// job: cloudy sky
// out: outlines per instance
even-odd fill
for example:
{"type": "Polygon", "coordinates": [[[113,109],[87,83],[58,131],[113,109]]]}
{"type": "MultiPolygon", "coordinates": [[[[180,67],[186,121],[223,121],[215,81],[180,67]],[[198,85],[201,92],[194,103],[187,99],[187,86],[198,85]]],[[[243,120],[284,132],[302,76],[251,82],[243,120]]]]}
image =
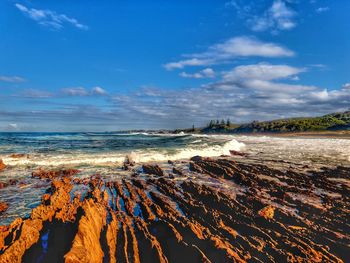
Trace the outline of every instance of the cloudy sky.
{"type": "Polygon", "coordinates": [[[99,131],[132,129],[177,128],[205,125],[210,119],[228,118],[237,123],[286,117],[319,115],[331,112],[347,110],[350,106],[350,26],[349,21],[350,1],[346,0],[215,0],[176,0],[129,1],[113,0],[65,0],[55,1],[33,0],[2,0],[0,7],[0,131],[99,131]]]}

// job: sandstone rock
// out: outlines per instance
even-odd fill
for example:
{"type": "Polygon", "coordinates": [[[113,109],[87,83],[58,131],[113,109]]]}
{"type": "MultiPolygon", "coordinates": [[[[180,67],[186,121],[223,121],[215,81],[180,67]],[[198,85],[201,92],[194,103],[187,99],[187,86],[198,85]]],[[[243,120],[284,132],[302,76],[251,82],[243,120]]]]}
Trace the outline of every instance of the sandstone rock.
{"type": "Polygon", "coordinates": [[[267,206],[258,211],[258,214],[266,219],[272,219],[274,217],[275,207],[274,207],[270,205],[268,206],[267,206]]]}
{"type": "Polygon", "coordinates": [[[0,189],[7,187],[9,185],[5,182],[0,182],[0,189]]]}
{"type": "Polygon", "coordinates": [[[249,155],[246,153],[241,152],[233,150],[228,151],[230,152],[231,156],[241,156],[245,157],[249,155]]]}
{"type": "Polygon", "coordinates": [[[184,174],[184,173],[181,169],[174,167],[173,168],[173,173],[178,175],[183,176],[184,174]]]}
{"type": "Polygon", "coordinates": [[[1,213],[5,212],[8,208],[8,204],[4,202],[0,202],[0,213],[1,213]]]}
{"type": "Polygon", "coordinates": [[[192,161],[197,162],[198,161],[202,161],[204,158],[200,156],[194,156],[189,160],[192,161]]]}
{"type": "Polygon", "coordinates": [[[152,174],[160,176],[164,176],[164,172],[163,171],[159,166],[160,165],[145,164],[141,167],[143,168],[143,172],[147,174],[152,174]]]}
{"type": "Polygon", "coordinates": [[[13,153],[15,154],[11,154],[10,157],[13,158],[22,158],[28,156],[26,154],[20,153],[13,153]]]}
{"type": "Polygon", "coordinates": [[[9,185],[16,185],[19,181],[16,179],[10,179],[9,181],[9,185]]]}
{"type": "Polygon", "coordinates": [[[131,156],[126,156],[124,161],[123,164],[123,169],[125,170],[129,170],[136,164],[135,161],[132,160],[131,156]]]}
{"type": "Polygon", "coordinates": [[[0,159],[0,171],[5,169],[7,167],[4,163],[2,159],[0,159]]]}
{"type": "MultiPolygon", "coordinates": [[[[28,254],[43,255],[43,241],[48,242],[49,246],[46,257],[53,255],[50,262],[159,262],[163,263],[174,262],[335,262],[347,262],[350,238],[347,234],[348,226],[349,189],[327,179],[327,175],[343,179],[349,178],[349,170],[344,168],[311,172],[312,176],[291,170],[286,172],[276,170],[260,164],[249,164],[214,158],[195,158],[192,162],[195,174],[183,169],[183,174],[192,180],[171,180],[165,176],[160,178],[142,177],[137,179],[126,177],[121,180],[105,181],[103,177],[95,175],[83,180],[73,180],[68,177],[53,179],[50,187],[42,197],[42,204],[34,208],[29,218],[17,219],[8,226],[0,226],[0,262],[28,262],[28,254]],[[320,211],[315,209],[312,204],[319,196],[312,190],[316,187],[328,193],[339,194],[327,196],[327,209],[320,211]],[[239,194],[232,194],[232,188],[243,188],[239,194]],[[279,193],[288,193],[284,200],[279,197],[279,193]],[[266,201],[273,201],[274,205],[266,205],[266,201]],[[38,253],[32,253],[36,249],[38,253]]],[[[148,172],[155,174],[160,171],[151,164],[148,172]]],[[[40,258],[36,257],[32,260],[38,263],[40,258]]]]}
{"type": "Polygon", "coordinates": [[[71,250],[65,255],[65,262],[69,263],[82,262],[103,262],[103,258],[104,254],[101,248],[100,241],[100,235],[103,227],[106,223],[106,212],[104,207],[96,203],[91,199],[83,204],[83,209],[85,214],[82,218],[79,223],[78,232],[75,238],[74,238],[71,250]]]}
{"type": "Polygon", "coordinates": [[[37,170],[32,172],[32,176],[33,178],[46,179],[52,179],[58,177],[67,177],[72,176],[80,172],[79,170],[74,169],[70,169],[64,170],[66,169],[60,170],[45,170],[40,168],[37,170]]]}

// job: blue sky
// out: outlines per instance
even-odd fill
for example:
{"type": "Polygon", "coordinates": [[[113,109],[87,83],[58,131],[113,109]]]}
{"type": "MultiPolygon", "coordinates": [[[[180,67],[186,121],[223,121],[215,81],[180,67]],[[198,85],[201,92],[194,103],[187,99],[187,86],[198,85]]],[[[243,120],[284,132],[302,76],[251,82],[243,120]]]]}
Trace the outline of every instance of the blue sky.
{"type": "Polygon", "coordinates": [[[99,131],[129,129],[173,128],[205,125],[210,119],[229,118],[234,122],[241,123],[253,120],[266,120],[284,117],[313,116],[335,111],[342,111],[350,108],[350,25],[348,21],[350,0],[299,0],[167,1],[101,1],[65,0],[55,1],[21,0],[5,0],[0,2],[0,131],[99,131]]]}

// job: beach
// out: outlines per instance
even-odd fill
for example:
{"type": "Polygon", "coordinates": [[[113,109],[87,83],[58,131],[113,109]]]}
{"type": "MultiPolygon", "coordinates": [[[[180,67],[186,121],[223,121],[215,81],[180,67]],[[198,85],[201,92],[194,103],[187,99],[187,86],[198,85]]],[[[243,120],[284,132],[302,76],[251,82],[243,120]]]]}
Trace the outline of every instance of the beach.
{"type": "Polygon", "coordinates": [[[347,262],[350,240],[348,225],[350,178],[349,140],[342,138],[287,138],[268,136],[129,134],[2,134],[0,146],[2,150],[1,158],[5,166],[0,172],[2,185],[0,202],[9,206],[1,213],[0,262],[347,262]]]}

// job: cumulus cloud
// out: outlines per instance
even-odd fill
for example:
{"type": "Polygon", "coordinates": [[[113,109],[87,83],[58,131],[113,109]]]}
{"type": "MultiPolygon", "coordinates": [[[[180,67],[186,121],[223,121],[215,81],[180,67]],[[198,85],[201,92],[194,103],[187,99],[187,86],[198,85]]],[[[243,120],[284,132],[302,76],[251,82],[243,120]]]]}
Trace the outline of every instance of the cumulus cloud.
{"type": "Polygon", "coordinates": [[[61,92],[59,92],[65,96],[72,96],[72,97],[76,96],[80,97],[91,96],[107,96],[108,94],[108,92],[104,89],[98,86],[97,86],[90,89],[87,89],[83,87],[79,87],[65,88],[61,89],[61,92]]]}
{"type": "Polygon", "coordinates": [[[107,95],[106,89],[105,91],[103,88],[102,88],[98,86],[97,86],[93,88],[92,87],[91,93],[95,95],[100,95],[104,96],[102,95],[107,95]]]}
{"type": "Polygon", "coordinates": [[[267,81],[286,78],[293,78],[298,74],[305,71],[305,68],[299,68],[293,67],[286,65],[273,65],[265,63],[261,63],[259,64],[239,66],[235,67],[234,69],[223,74],[223,79],[227,81],[236,81],[242,79],[252,79],[263,80],[267,81]]]}
{"type": "Polygon", "coordinates": [[[58,30],[63,28],[65,24],[69,24],[79,29],[83,30],[87,30],[88,28],[89,27],[79,22],[77,19],[66,16],[68,15],[63,14],[59,14],[54,11],[30,8],[18,3],[15,4],[15,5],[17,9],[21,11],[24,14],[31,19],[35,21],[39,24],[50,28],[58,30]]]}
{"type": "Polygon", "coordinates": [[[81,87],[74,87],[72,88],[65,88],[61,90],[62,94],[66,95],[67,96],[88,96],[89,94],[89,93],[85,88],[81,87]]]}
{"type": "Polygon", "coordinates": [[[350,89],[350,83],[346,83],[341,87],[344,89],[350,89]]]}
{"type": "Polygon", "coordinates": [[[256,16],[249,20],[249,23],[253,31],[262,31],[271,30],[275,33],[281,30],[289,30],[295,27],[296,23],[294,19],[296,16],[296,12],[292,8],[288,7],[288,2],[281,0],[275,0],[270,8],[266,11],[262,14],[264,15],[256,16]]]}
{"type": "MultiPolygon", "coordinates": [[[[306,68],[300,68],[282,64],[273,64],[262,63],[258,64],[241,65],[224,72],[211,82],[194,88],[180,89],[166,89],[151,87],[142,87],[133,93],[106,96],[105,105],[90,105],[56,104],[44,108],[40,105],[30,104],[30,110],[0,110],[0,127],[4,127],[9,123],[20,123],[22,128],[30,125],[38,125],[38,129],[44,129],[40,126],[51,122],[50,129],[57,130],[61,127],[68,127],[72,130],[105,130],[151,128],[168,128],[191,127],[193,123],[197,126],[206,124],[209,119],[228,118],[239,123],[255,120],[266,120],[284,117],[313,116],[325,114],[331,112],[348,110],[350,103],[350,84],[347,83],[337,89],[327,89],[323,87],[304,85],[291,79],[307,72],[306,68]]],[[[92,89],[84,89],[86,92],[72,94],[92,94],[92,89]]]]}
{"type": "Polygon", "coordinates": [[[229,71],[223,73],[219,80],[199,87],[179,91],[175,90],[153,90],[152,94],[156,93],[157,97],[150,96],[145,92],[140,91],[136,94],[128,96],[116,96],[112,98],[118,112],[134,118],[138,118],[156,121],[159,127],[183,127],[190,126],[193,122],[199,126],[212,118],[230,118],[237,122],[247,122],[255,119],[266,120],[275,118],[325,114],[330,112],[346,110],[350,104],[350,90],[347,84],[336,90],[331,90],[313,86],[298,84],[289,84],[290,80],[299,74],[306,72],[306,68],[298,68],[285,65],[256,64],[252,65],[238,66],[229,71]]]}
{"type": "Polygon", "coordinates": [[[214,78],[215,76],[215,71],[211,68],[206,68],[198,72],[192,73],[181,72],[179,75],[184,78],[193,78],[197,79],[208,78],[214,78]]]}
{"type": "Polygon", "coordinates": [[[210,46],[206,52],[187,55],[183,55],[187,59],[180,60],[175,62],[171,62],[164,65],[167,70],[181,69],[187,66],[204,66],[217,64],[237,58],[244,57],[266,57],[270,58],[283,57],[290,57],[294,55],[294,52],[280,45],[273,43],[268,42],[264,42],[252,37],[242,36],[240,37],[235,37],[228,40],[227,41],[210,46]]]}
{"type": "Polygon", "coordinates": [[[16,76],[0,76],[0,81],[7,82],[16,83],[20,82],[24,82],[25,80],[24,78],[16,76]]]}

